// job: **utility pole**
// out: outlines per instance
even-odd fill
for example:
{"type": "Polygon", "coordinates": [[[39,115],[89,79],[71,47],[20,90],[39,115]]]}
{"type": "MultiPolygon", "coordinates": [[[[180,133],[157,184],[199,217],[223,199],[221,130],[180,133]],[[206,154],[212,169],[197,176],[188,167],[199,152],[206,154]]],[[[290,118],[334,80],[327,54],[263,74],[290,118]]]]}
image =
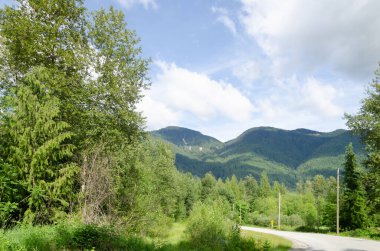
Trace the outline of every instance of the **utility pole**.
{"type": "Polygon", "coordinates": [[[239,216],[240,220],[240,226],[242,222],[241,206],[241,204],[239,208],[240,214],[240,218],[239,216]]]}
{"type": "Polygon", "coordinates": [[[281,223],[281,194],[279,191],[279,198],[278,213],[278,229],[280,229],[281,223]]]}
{"type": "Polygon", "coordinates": [[[336,202],[337,200],[336,211],[336,234],[339,235],[339,168],[338,166],[337,173],[337,195],[336,202]]]}

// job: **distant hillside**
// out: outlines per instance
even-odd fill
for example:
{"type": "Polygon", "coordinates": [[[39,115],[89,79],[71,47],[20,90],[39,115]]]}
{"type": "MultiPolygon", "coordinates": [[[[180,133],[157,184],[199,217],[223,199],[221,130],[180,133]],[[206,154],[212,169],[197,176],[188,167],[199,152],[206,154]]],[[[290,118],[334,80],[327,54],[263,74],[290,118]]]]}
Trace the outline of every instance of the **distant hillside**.
{"type": "Polygon", "coordinates": [[[155,131],[151,132],[153,136],[160,138],[174,145],[174,150],[178,153],[191,156],[201,156],[207,153],[215,151],[223,147],[223,143],[216,139],[212,137],[201,134],[200,132],[185,128],[179,127],[171,126],[155,131]]]}
{"type": "Polygon", "coordinates": [[[338,166],[342,166],[346,146],[352,142],[359,159],[364,155],[364,149],[358,137],[354,136],[347,130],[338,130],[327,133],[318,132],[306,129],[286,130],[269,127],[260,127],[249,129],[233,140],[223,143],[214,138],[204,135],[199,132],[185,128],[177,127],[168,127],[151,133],[156,137],[160,138],[170,143],[176,153],[176,164],[178,169],[190,172],[201,177],[208,171],[212,171],[215,176],[224,178],[236,174],[239,178],[250,174],[258,178],[261,172],[265,170],[272,180],[284,182],[289,186],[294,186],[297,180],[319,174],[327,176],[334,174],[338,166]]]}

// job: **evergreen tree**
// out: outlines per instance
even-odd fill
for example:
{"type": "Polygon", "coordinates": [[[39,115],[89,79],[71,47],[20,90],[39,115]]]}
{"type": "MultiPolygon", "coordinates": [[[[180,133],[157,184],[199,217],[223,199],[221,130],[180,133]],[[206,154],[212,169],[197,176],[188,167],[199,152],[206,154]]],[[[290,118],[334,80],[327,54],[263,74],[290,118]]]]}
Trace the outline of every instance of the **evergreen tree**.
{"type": "Polygon", "coordinates": [[[336,229],[336,195],[337,197],[336,191],[336,187],[337,185],[335,177],[329,177],[326,181],[326,196],[324,202],[322,206],[322,224],[329,227],[332,231],[336,229]]]}
{"type": "Polygon", "coordinates": [[[368,226],[368,214],[366,206],[366,201],[364,188],[362,182],[362,178],[358,168],[353,150],[352,144],[349,144],[346,151],[345,162],[344,166],[345,170],[344,175],[344,190],[342,212],[341,224],[343,228],[351,230],[351,229],[364,228],[368,226]]]}
{"type": "MultiPolygon", "coordinates": [[[[367,200],[369,204],[370,214],[377,214],[379,219],[380,205],[380,66],[375,73],[375,77],[367,92],[367,97],[362,100],[362,105],[358,113],[354,115],[345,115],[348,127],[361,136],[362,139],[366,146],[366,150],[368,154],[368,157],[366,161],[366,166],[369,174],[365,176],[365,186],[367,194],[367,200]]],[[[380,225],[380,222],[376,223],[380,225]]]]}
{"type": "Polygon", "coordinates": [[[205,174],[201,181],[202,186],[201,193],[201,200],[204,201],[209,197],[214,190],[217,182],[214,176],[211,172],[209,172],[205,174]]]}
{"type": "Polygon", "coordinates": [[[271,187],[267,173],[264,171],[263,171],[260,176],[260,196],[263,197],[268,197],[270,195],[271,191],[271,187]]]}
{"type": "Polygon", "coordinates": [[[19,211],[19,215],[13,215],[14,219],[36,224],[50,222],[61,213],[68,212],[73,207],[74,199],[72,191],[76,181],[75,177],[79,170],[78,166],[70,160],[75,147],[68,142],[73,134],[68,131],[69,125],[63,121],[59,121],[59,100],[51,96],[47,82],[56,81],[46,68],[39,67],[34,69],[20,81],[14,95],[9,101],[10,107],[3,117],[4,121],[3,129],[7,133],[9,141],[6,146],[7,153],[2,171],[8,179],[9,185],[15,189],[12,196],[8,198],[8,202],[17,204],[19,211]],[[3,168],[9,165],[13,168],[3,168]]]}
{"type": "Polygon", "coordinates": [[[243,181],[246,193],[246,200],[250,206],[251,209],[252,207],[254,202],[259,196],[259,187],[258,183],[255,178],[250,175],[248,176],[246,176],[243,181]]]}

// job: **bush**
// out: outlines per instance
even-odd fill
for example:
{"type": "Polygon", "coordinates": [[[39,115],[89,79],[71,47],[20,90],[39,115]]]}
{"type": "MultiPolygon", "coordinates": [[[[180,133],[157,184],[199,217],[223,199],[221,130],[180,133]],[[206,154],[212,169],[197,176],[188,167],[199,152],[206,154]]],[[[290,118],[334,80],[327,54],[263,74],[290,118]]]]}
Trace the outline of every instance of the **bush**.
{"type": "Polygon", "coordinates": [[[257,250],[256,247],[256,241],[252,238],[242,238],[240,234],[240,230],[239,225],[235,224],[228,239],[226,250],[231,251],[238,251],[242,250],[247,251],[253,251],[257,250]]]}
{"type": "Polygon", "coordinates": [[[366,229],[356,229],[351,231],[343,232],[342,235],[356,237],[365,237],[377,240],[380,240],[380,229],[374,228],[368,228],[366,229]]]}
{"type": "Polygon", "coordinates": [[[289,216],[285,215],[281,217],[281,221],[283,225],[291,226],[293,227],[297,226],[301,226],[305,225],[305,223],[301,216],[297,214],[294,214],[289,216]]]}
{"type": "Polygon", "coordinates": [[[46,226],[40,227],[26,226],[17,228],[7,231],[0,231],[0,251],[22,251],[37,250],[41,251],[60,250],[89,250],[94,249],[98,251],[105,250],[154,250],[154,245],[145,242],[143,239],[134,237],[129,237],[118,234],[114,228],[106,226],[75,224],[71,225],[67,224],[62,224],[54,226],[46,226]]]}
{"type": "Polygon", "coordinates": [[[55,250],[54,235],[55,237],[53,228],[44,226],[45,227],[20,226],[12,230],[4,231],[0,233],[0,250],[11,250],[9,251],[16,250],[18,251],[23,250],[42,250],[40,251],[49,250],[55,250]]]}
{"type": "Polygon", "coordinates": [[[188,234],[191,245],[200,250],[222,250],[226,247],[228,237],[231,233],[233,224],[227,218],[223,213],[223,207],[225,206],[223,202],[218,201],[211,204],[199,203],[194,205],[193,211],[191,212],[187,229],[187,234],[188,234]]]}

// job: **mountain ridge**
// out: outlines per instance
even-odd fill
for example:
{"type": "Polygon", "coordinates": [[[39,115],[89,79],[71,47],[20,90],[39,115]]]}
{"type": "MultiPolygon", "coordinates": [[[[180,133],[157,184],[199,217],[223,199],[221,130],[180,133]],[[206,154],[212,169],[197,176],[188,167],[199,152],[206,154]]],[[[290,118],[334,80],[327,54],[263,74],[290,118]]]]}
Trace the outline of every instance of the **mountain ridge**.
{"type": "Polygon", "coordinates": [[[256,127],[248,129],[235,138],[224,143],[212,137],[188,128],[170,126],[150,133],[154,136],[161,139],[172,145],[176,155],[176,165],[179,170],[187,171],[201,177],[210,170],[216,177],[225,178],[234,174],[241,178],[248,175],[258,178],[262,171],[266,171],[272,180],[276,179],[294,187],[298,179],[303,179],[318,174],[326,176],[333,175],[339,163],[343,163],[346,146],[352,141],[356,153],[359,155],[359,159],[365,154],[364,149],[358,137],[353,135],[349,130],[339,129],[329,132],[320,132],[304,128],[292,130],[287,130],[271,127],[256,127]]]}

